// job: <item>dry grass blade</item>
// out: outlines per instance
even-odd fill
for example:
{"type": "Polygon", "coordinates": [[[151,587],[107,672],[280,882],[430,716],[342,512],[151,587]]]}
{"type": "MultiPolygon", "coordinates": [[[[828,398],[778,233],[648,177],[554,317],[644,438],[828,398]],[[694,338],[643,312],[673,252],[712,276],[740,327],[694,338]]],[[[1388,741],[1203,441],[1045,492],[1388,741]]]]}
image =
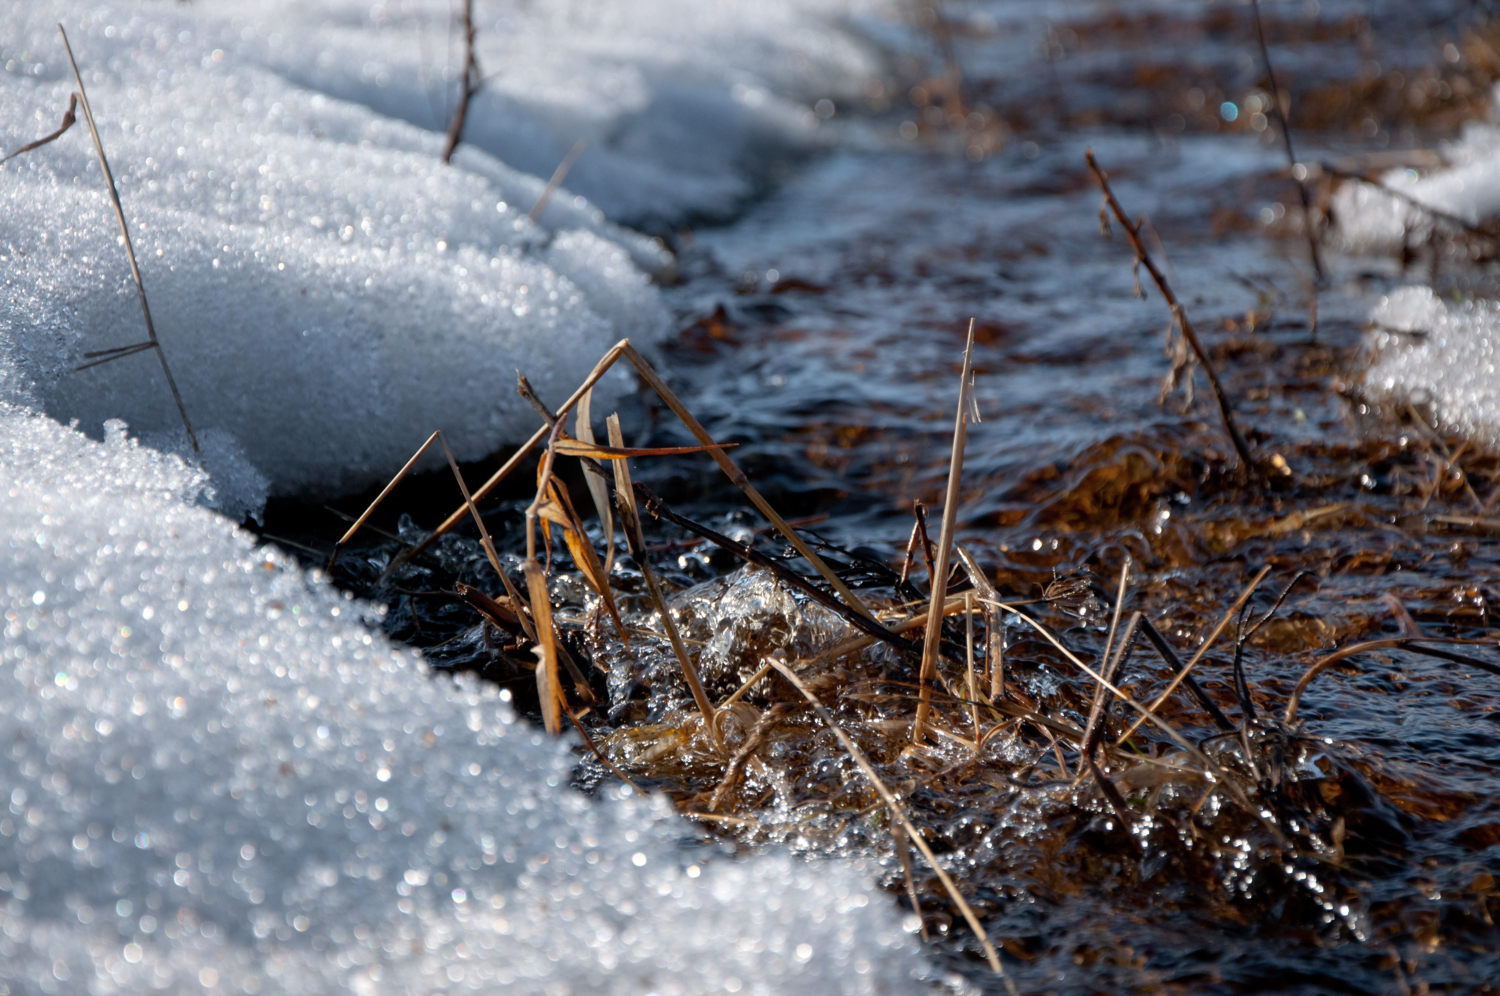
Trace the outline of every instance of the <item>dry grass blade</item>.
{"type": "MultiPolygon", "coordinates": [[[[590,586],[599,594],[627,649],[629,648],[629,636],[616,604],[606,573],[584,529],[564,482],[554,476],[540,486],[545,496],[536,508],[540,517],[562,528],[566,545],[579,571],[590,586]]],[[[557,452],[555,446],[548,452],[557,452]]]]}
{"type": "Polygon", "coordinates": [[[1246,470],[1253,471],[1257,466],[1250,454],[1248,446],[1239,428],[1227,395],[1209,358],[1171,287],[1142,242],[1137,226],[1127,216],[1110,186],[1106,175],[1098,165],[1091,150],[1086,150],[1086,161],[1096,180],[1110,209],[1123,228],[1139,263],[1145,267],[1153,280],[1208,378],[1217,402],[1223,423],[1239,458],[1246,470]]]}
{"type": "MultiPolygon", "coordinates": [[[[580,460],[586,482],[605,533],[603,572],[607,579],[613,568],[615,551],[614,534],[614,518],[610,506],[608,484],[604,479],[601,472],[584,460],[580,460]]],[[[584,443],[593,444],[595,440],[591,418],[591,390],[584,394],[577,407],[575,421],[575,436],[584,443]]]]}
{"type": "Polygon", "coordinates": [[[977,916],[964,898],[954,881],[942,867],[919,831],[908,817],[904,808],[885,784],[863,752],[837,723],[819,699],[789,667],[773,659],[771,663],[805,698],[828,728],[837,738],[875,789],[891,813],[900,823],[912,841],[923,854],[982,945],[991,968],[1004,979],[1009,992],[1015,996],[1016,990],[1005,972],[997,954],[977,916]]]}
{"type": "MultiPolygon", "coordinates": [[[[1271,569],[1269,565],[1261,569],[1223,616],[1189,661],[1173,679],[1148,710],[1148,715],[1154,716],[1155,712],[1179,686],[1231,622],[1240,609],[1250,598],[1271,569]]],[[[1116,747],[1122,746],[1140,726],[1146,717],[1141,717],[1114,743],[1116,747]]]]}
{"type": "Polygon", "coordinates": [[[741,469],[724,454],[723,450],[669,388],[652,367],[625,339],[622,344],[623,354],[696,438],[704,445],[731,481],[742,490],[757,508],[850,606],[865,616],[871,615],[868,608],[800,537],[796,532],[769,504],[750,483],[741,469]]]}
{"type": "Polygon", "coordinates": [[[47,135],[21,147],[14,152],[0,159],[0,166],[18,156],[44,146],[57,139],[67,132],[76,121],[75,113],[78,101],[78,94],[74,93],[69,95],[69,103],[59,126],[55,131],[47,135]]]}
{"type": "MultiPolygon", "coordinates": [[[[338,540],[328,561],[326,569],[331,571],[342,549],[365,524],[382,502],[410,471],[431,446],[439,437],[441,431],[434,431],[382,490],[366,509],[353,523],[343,536],[338,540]]],[[[465,508],[470,506],[466,496],[465,508]]]]}
{"type": "MultiPolygon", "coordinates": [[[[509,476],[552,431],[552,424],[548,423],[542,426],[473,493],[473,501],[477,503],[485,498],[509,476]]],[[[568,411],[572,410],[617,361],[629,343],[629,339],[623,339],[607,351],[583,383],[557,412],[555,418],[562,418],[568,411]]],[[[467,506],[461,506],[453,512],[423,541],[403,555],[406,560],[417,555],[456,525],[467,513],[467,506]]]]}
{"type": "Polygon", "coordinates": [[[533,223],[537,223],[551,198],[564,182],[571,169],[588,144],[586,139],[579,139],[559,164],[529,212],[529,218],[533,223]]]}
{"type": "Polygon", "coordinates": [[[918,919],[921,936],[924,942],[930,941],[930,934],[922,910],[919,897],[916,889],[910,853],[910,843],[903,825],[897,820],[891,827],[894,848],[902,873],[904,883],[913,912],[918,919]]]}
{"type": "MultiPolygon", "coordinates": [[[[1111,658],[1119,630],[1119,626],[1129,579],[1130,562],[1128,557],[1122,566],[1112,618],[1101,660],[1104,678],[1110,681],[1113,677],[1114,671],[1111,658]]],[[[1086,728],[1084,748],[1087,753],[1091,748],[1090,743],[1103,711],[1105,699],[1105,688],[1101,682],[1095,686],[1095,694],[1086,728]]],[[[1121,650],[1129,644],[1122,641],[1121,650]]]]}
{"type": "Polygon", "coordinates": [[[964,609],[966,633],[966,673],[970,712],[976,746],[981,738],[979,708],[979,692],[974,661],[974,630],[973,619],[975,608],[974,591],[964,592],[964,609]]]}
{"type": "Polygon", "coordinates": [[[80,72],[64,28],[60,23],[59,28],[78,88],[77,92],[96,151],[124,242],[128,262],[136,287],[149,339],[158,356],[164,375],[181,417],[194,452],[200,451],[194,430],[155,330],[127,222],[112,173],[109,166],[80,72]]]}
{"type": "MultiPolygon", "coordinates": [[[[660,582],[645,552],[645,542],[627,461],[619,460],[613,463],[616,480],[615,496],[628,542],[632,547],[653,603],[659,614],[663,625],[704,722],[717,741],[716,709],[710,700],[684,644],[662,592],[660,582]]],[[[619,448],[624,446],[618,415],[612,414],[607,421],[609,445],[619,448]]]]}
{"type": "Polygon", "coordinates": [[[964,566],[971,583],[978,593],[983,610],[987,636],[986,669],[990,700],[1002,698],[1005,693],[1004,660],[1004,635],[997,610],[987,603],[999,601],[999,594],[967,549],[955,544],[955,548],[964,566]]]}
{"type": "MultiPolygon", "coordinates": [[[[561,731],[561,709],[564,703],[557,673],[558,657],[545,572],[536,558],[536,534],[542,505],[546,501],[556,453],[549,446],[539,476],[538,494],[526,511],[527,535],[527,555],[523,565],[538,639],[539,663],[536,673],[537,689],[545,729],[549,734],[558,735],[561,731]]],[[[552,429],[553,442],[561,431],[563,423],[559,418],[552,429]]],[[[472,499],[466,494],[466,507],[475,508],[472,499]]]]}
{"type": "MultiPolygon", "coordinates": [[[[931,581],[930,599],[933,606],[943,605],[945,598],[948,572],[956,522],[970,404],[969,397],[976,321],[970,318],[961,376],[958,407],[953,434],[950,464],[941,529],[931,581]]],[[[921,743],[930,706],[930,691],[928,685],[936,675],[941,627],[941,613],[931,613],[929,618],[924,640],[921,670],[921,697],[913,720],[912,743],[921,743]]]]}

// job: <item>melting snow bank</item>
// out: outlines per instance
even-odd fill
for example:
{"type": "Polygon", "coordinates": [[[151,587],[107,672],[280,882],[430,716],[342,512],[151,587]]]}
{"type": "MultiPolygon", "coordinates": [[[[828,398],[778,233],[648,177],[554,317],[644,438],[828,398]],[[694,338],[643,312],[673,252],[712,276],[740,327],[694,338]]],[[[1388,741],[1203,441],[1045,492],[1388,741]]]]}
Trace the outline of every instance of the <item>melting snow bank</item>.
{"type": "MultiPolygon", "coordinates": [[[[469,169],[446,167],[433,153],[441,137],[301,88],[250,61],[227,57],[199,18],[164,4],[140,5],[139,11],[98,9],[81,18],[75,4],[15,4],[0,15],[0,55],[13,70],[0,74],[0,140],[8,150],[56,126],[73,86],[54,22],[68,21],[131,224],[157,328],[196,427],[230,435],[277,492],[345,490],[388,478],[432,428],[445,428],[461,458],[476,459],[531,432],[535,416],[512,388],[520,366],[546,398],[566,396],[611,342],[627,335],[648,343],[668,326],[667,313],[641,267],[666,265],[663,250],[586,209],[570,207],[539,228],[525,214],[542,183],[487,157],[469,169]]],[[[183,433],[155,356],[148,352],[82,371],[86,353],[144,340],[140,313],[86,130],[81,124],[65,137],[0,169],[0,345],[10,372],[7,394],[96,433],[104,420],[119,417],[146,436],[183,433]]],[[[605,393],[625,387],[623,375],[608,382],[605,393]]]]}
{"type": "MultiPolygon", "coordinates": [[[[460,459],[476,459],[530,434],[536,417],[513,390],[515,369],[523,369],[544,398],[562,399],[611,343],[627,335],[644,347],[670,327],[669,313],[646,275],[672,266],[658,243],[614,225],[584,197],[560,190],[536,225],[527,216],[552,169],[577,137],[594,141],[568,180],[620,215],[664,219],[729,210],[754,187],[748,159],[775,134],[783,144],[814,134],[818,116],[778,93],[844,94],[875,71],[867,50],[831,24],[843,0],[707,4],[673,0],[565,13],[507,5],[480,28],[485,69],[495,74],[470,112],[465,146],[452,167],[439,161],[450,84],[441,80],[450,10],[446,0],[385,5],[217,0],[211,4],[37,0],[0,10],[0,147],[9,152],[57,126],[74,85],[55,24],[68,25],[133,230],[156,325],[195,426],[224,433],[276,493],[347,491],[387,479],[433,428],[444,428],[460,459]]],[[[111,417],[158,441],[182,430],[155,356],[148,352],[82,371],[85,354],[144,340],[140,314],[87,133],[82,123],[59,141],[0,167],[0,367],[8,367],[0,398],[37,406],[96,435],[111,417]]],[[[630,383],[622,370],[602,383],[603,403],[630,383]]],[[[230,502],[254,509],[254,489],[230,502]]]]}
{"type": "Polygon", "coordinates": [[[1398,252],[1405,246],[1421,246],[1432,235],[1432,216],[1415,205],[1422,205],[1472,225],[1500,217],[1500,126],[1474,122],[1466,127],[1462,139],[1443,148],[1446,167],[1422,177],[1416,170],[1397,169],[1386,172],[1379,182],[1405,196],[1396,196],[1371,184],[1350,182],[1340,187],[1334,196],[1331,213],[1338,223],[1337,233],[1349,251],[1376,253],[1398,252]]]}
{"type": "Polygon", "coordinates": [[[1500,373],[1497,369],[1497,349],[1500,345],[1500,302],[1473,300],[1451,305],[1440,300],[1427,287],[1406,287],[1383,298],[1371,317],[1377,329],[1372,338],[1377,357],[1366,373],[1362,392],[1369,401],[1401,411],[1408,403],[1426,411],[1440,430],[1457,433],[1490,452],[1500,452],[1500,373]]]}
{"type": "Polygon", "coordinates": [[[924,991],[923,966],[892,905],[858,864],[809,864],[780,855],[697,864],[673,842],[685,830],[665,802],[624,796],[590,801],[567,788],[572,759],[565,747],[518,720],[494,689],[429,676],[422,664],[361,624],[362,607],[305,575],[220,517],[188,504],[203,485],[203,474],[120,436],[99,444],[44,417],[0,408],[0,541],[8,543],[0,675],[0,883],[0,993],[200,992],[358,994],[483,990],[522,993],[846,993],[924,991]]]}

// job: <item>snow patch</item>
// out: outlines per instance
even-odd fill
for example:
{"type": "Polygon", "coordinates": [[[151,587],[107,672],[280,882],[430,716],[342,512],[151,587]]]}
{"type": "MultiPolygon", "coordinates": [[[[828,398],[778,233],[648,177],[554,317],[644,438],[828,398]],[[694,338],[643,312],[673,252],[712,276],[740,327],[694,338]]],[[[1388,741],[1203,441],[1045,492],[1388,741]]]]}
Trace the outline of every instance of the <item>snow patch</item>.
{"type": "Polygon", "coordinates": [[[344,598],[216,515],[192,506],[205,477],[179,460],[122,439],[100,444],[43,417],[8,408],[0,411],[0,543],[8,544],[0,680],[0,983],[11,995],[132,992],[355,993],[497,990],[519,993],[898,993],[928,988],[916,945],[860,863],[807,863],[779,854],[739,861],[680,849],[686,830],[666,801],[622,794],[592,801],[566,788],[573,759],[564,744],[517,720],[495,688],[435,676],[360,622],[370,608],[344,598]]]}

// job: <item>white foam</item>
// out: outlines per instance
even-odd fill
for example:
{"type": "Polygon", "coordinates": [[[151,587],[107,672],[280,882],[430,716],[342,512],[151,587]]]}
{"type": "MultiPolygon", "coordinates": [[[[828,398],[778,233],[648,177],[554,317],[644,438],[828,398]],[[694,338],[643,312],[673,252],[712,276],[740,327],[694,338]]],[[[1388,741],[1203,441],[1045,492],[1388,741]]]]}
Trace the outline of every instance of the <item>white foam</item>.
{"type": "Polygon", "coordinates": [[[1371,315],[1377,328],[1371,338],[1377,357],[1366,372],[1362,392],[1369,401],[1400,411],[1413,404],[1436,420],[1436,429],[1461,435],[1488,452],[1500,452],[1500,372],[1497,368],[1497,349],[1500,345],[1500,304],[1483,299],[1450,304],[1441,300],[1428,287],[1406,287],[1385,296],[1371,315]]]}
{"type": "Polygon", "coordinates": [[[526,993],[849,993],[922,991],[916,946],[865,868],[771,855],[742,861],[679,849],[685,831],[664,800],[586,799],[567,788],[572,759],[562,744],[517,721],[493,688],[436,677],[360,623],[363,610],[211,513],[191,506],[205,479],[178,459],[118,440],[99,444],[39,416],[3,409],[0,424],[0,543],[7,543],[0,702],[0,992],[23,994],[147,992],[272,993],[495,991],[526,993]]]}

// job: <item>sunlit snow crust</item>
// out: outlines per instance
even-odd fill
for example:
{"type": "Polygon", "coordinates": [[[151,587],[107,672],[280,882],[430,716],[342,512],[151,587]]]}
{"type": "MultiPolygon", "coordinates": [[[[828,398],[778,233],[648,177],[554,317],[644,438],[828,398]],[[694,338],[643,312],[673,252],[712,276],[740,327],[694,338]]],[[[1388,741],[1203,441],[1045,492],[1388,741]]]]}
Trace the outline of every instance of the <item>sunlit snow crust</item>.
{"type": "Polygon", "coordinates": [[[422,993],[472,990],[523,993],[833,993],[922,991],[916,948],[866,868],[769,856],[742,861],[682,851],[676,842],[687,831],[664,802],[629,797],[589,800],[566,788],[572,759],[564,746],[518,720],[492,688],[435,677],[360,622],[361,607],[303,574],[215,514],[186,503],[204,483],[202,473],[120,437],[98,444],[45,418],[7,410],[0,415],[0,543],[6,544],[0,732],[0,992],[422,993]]]}

